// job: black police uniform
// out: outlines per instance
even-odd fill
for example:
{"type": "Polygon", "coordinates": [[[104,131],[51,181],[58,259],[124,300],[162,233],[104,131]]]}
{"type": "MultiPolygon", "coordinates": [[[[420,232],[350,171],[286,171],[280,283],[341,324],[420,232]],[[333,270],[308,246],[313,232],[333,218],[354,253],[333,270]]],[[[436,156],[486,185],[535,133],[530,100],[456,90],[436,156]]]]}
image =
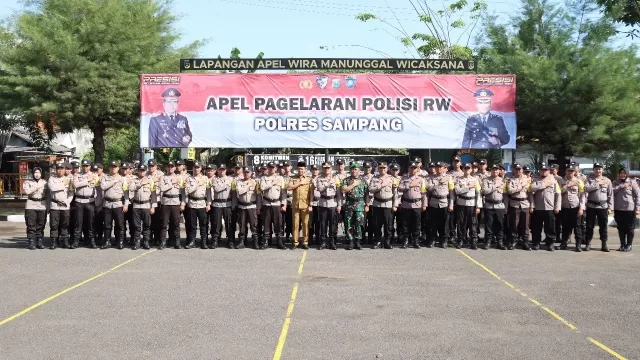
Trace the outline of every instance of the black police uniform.
{"type": "MultiPolygon", "coordinates": [[[[150,118],[149,131],[149,148],[180,147],[188,147],[192,140],[192,134],[186,117],[180,114],[169,114],[163,113],[150,118]]],[[[177,89],[169,88],[162,93],[161,97],[180,97],[181,93],[177,89]]]]}
{"type": "MultiPolygon", "coordinates": [[[[477,114],[470,116],[467,120],[461,148],[466,149],[498,149],[510,142],[510,136],[504,123],[504,119],[499,115],[491,113],[485,114],[477,114]],[[489,136],[490,129],[496,129],[498,135],[495,135],[499,140],[498,144],[493,144],[489,141],[490,135],[489,136]]],[[[491,103],[490,98],[495,95],[490,89],[480,88],[473,95],[479,103],[491,103]]]]}

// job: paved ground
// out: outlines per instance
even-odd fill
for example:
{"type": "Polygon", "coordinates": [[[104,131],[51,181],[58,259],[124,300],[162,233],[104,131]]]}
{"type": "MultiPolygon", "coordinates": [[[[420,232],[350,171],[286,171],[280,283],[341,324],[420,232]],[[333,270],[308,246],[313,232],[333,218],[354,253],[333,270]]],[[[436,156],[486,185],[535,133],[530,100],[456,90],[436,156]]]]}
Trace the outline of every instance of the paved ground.
{"type": "Polygon", "coordinates": [[[24,248],[23,225],[0,222],[0,359],[263,359],[309,359],[581,359],[606,359],[615,357],[597,343],[627,359],[640,358],[639,332],[640,263],[637,252],[626,253],[521,251],[432,249],[333,251],[247,250],[178,250],[150,251],[77,249],[28,251],[24,248]],[[95,278],[62,294],[64,289],[95,278]]]}

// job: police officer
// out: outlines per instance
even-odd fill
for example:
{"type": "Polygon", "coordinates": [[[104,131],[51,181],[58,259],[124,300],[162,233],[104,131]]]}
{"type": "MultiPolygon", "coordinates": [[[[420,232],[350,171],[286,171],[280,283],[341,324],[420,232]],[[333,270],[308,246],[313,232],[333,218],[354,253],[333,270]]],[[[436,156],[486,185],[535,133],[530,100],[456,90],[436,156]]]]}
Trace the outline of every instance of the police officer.
{"type": "MultiPolygon", "coordinates": [[[[588,178],[587,176],[581,173],[580,172],[580,167],[579,163],[575,162],[571,162],[571,166],[575,166],[576,177],[583,182],[586,186],[588,178]]],[[[582,232],[583,240],[585,240],[586,234],[586,210],[580,218],[580,225],[582,229],[582,232]]],[[[589,195],[588,194],[587,195],[585,191],[585,196],[589,195]]]]}
{"type": "Polygon", "coordinates": [[[576,170],[575,166],[570,166],[566,171],[565,177],[560,180],[559,184],[561,188],[562,198],[562,209],[560,213],[562,224],[561,244],[560,249],[566,250],[568,241],[573,231],[575,233],[576,245],[575,252],[582,252],[581,246],[584,235],[582,231],[581,220],[586,207],[585,188],[585,183],[576,176],[576,170]]]}
{"type": "MultiPolygon", "coordinates": [[[[317,245],[320,243],[319,239],[319,235],[320,217],[318,205],[321,194],[317,189],[312,186],[313,199],[311,205],[312,209],[309,224],[309,236],[310,244],[317,245]]],[[[319,168],[315,165],[311,165],[311,184],[315,183],[315,182],[319,175],[319,168]]]]}
{"type": "Polygon", "coordinates": [[[307,250],[309,243],[309,224],[310,212],[312,211],[313,193],[311,189],[311,177],[306,174],[306,163],[303,161],[298,161],[297,166],[297,173],[295,177],[291,177],[288,183],[287,190],[292,192],[292,200],[290,205],[292,214],[293,229],[292,234],[292,242],[291,249],[297,248],[299,244],[301,249],[307,250]],[[299,241],[300,228],[302,231],[302,241],[299,241]]]}
{"type": "Polygon", "coordinates": [[[156,198],[158,211],[156,211],[151,215],[152,222],[151,229],[152,227],[151,239],[152,243],[157,246],[161,240],[162,217],[161,210],[161,202],[160,183],[162,176],[165,174],[157,168],[157,162],[153,159],[149,159],[147,163],[148,171],[148,175],[154,183],[154,187],[156,190],[156,198]]]}
{"type": "Polygon", "coordinates": [[[372,217],[371,226],[375,237],[372,248],[378,250],[381,246],[383,231],[384,229],[384,249],[392,249],[391,238],[393,235],[393,216],[397,211],[397,196],[399,180],[393,176],[387,173],[387,162],[381,162],[378,166],[378,174],[371,179],[369,183],[369,190],[372,195],[372,205],[370,213],[373,213],[372,217]]]}
{"type": "Polygon", "coordinates": [[[49,205],[50,213],[50,234],[51,242],[50,249],[56,249],[59,240],[62,240],[62,246],[65,248],[71,248],[69,244],[69,239],[68,224],[70,216],[70,206],[74,195],[72,179],[64,175],[66,164],[61,162],[56,164],[56,172],[55,176],[50,176],[47,182],[47,187],[50,194],[50,201],[49,205]]]}
{"type": "Polygon", "coordinates": [[[503,179],[500,175],[500,169],[498,165],[494,164],[491,169],[491,176],[485,177],[482,181],[483,204],[484,208],[485,231],[484,250],[490,249],[492,241],[496,241],[498,248],[502,250],[507,250],[503,243],[503,226],[505,207],[503,197],[506,190],[506,185],[503,179]]]}
{"type": "Polygon", "coordinates": [[[118,173],[120,164],[118,161],[111,161],[109,165],[109,174],[103,175],[100,183],[100,187],[103,193],[104,235],[104,242],[101,249],[107,249],[111,247],[111,230],[114,229],[114,234],[118,249],[123,249],[124,245],[125,229],[125,223],[124,216],[129,208],[129,185],[126,179],[118,173]]]}
{"type": "MultiPolygon", "coordinates": [[[[75,193],[76,192],[72,191],[73,198],[70,205],[69,213],[68,228],[67,230],[70,237],[70,244],[74,242],[75,236],[75,226],[76,222],[75,217],[76,210],[75,193]]],[[[71,184],[71,188],[73,191],[73,184],[80,172],[80,161],[74,160],[68,165],[71,165],[71,172],[68,176],[71,184]]],[[[64,163],[65,167],[67,166],[67,163],[64,163]]],[[[66,168],[65,171],[66,174],[66,168]]]]}
{"type": "MultiPolygon", "coordinates": [[[[400,200],[403,194],[403,193],[396,188],[396,199],[394,204],[396,204],[395,211],[393,211],[393,217],[391,225],[391,232],[390,236],[391,242],[396,244],[400,241],[402,224],[402,211],[398,211],[397,205],[400,204],[400,200]]],[[[400,165],[394,162],[389,165],[389,171],[390,175],[394,178],[395,183],[398,184],[402,178],[399,174],[400,174],[400,165]]],[[[426,212],[422,212],[423,216],[421,218],[421,230],[424,237],[425,235],[425,231],[422,222],[425,218],[424,215],[428,212],[424,211],[426,212]]],[[[427,229],[426,234],[428,235],[429,231],[427,229]]],[[[391,244],[388,248],[392,249],[391,244]]],[[[426,241],[426,237],[422,238],[426,241]]]]}
{"type": "Polygon", "coordinates": [[[593,237],[596,221],[599,228],[599,233],[602,244],[601,251],[605,252],[609,252],[607,245],[608,235],[607,230],[608,220],[608,216],[614,208],[613,187],[611,181],[603,175],[603,165],[600,163],[595,163],[593,166],[594,175],[587,180],[585,187],[587,195],[587,200],[586,221],[587,225],[585,251],[590,250],[591,241],[593,237]]]}
{"type": "Polygon", "coordinates": [[[445,164],[441,162],[436,162],[437,175],[431,178],[427,183],[427,187],[429,199],[428,207],[429,217],[431,228],[431,240],[427,247],[432,247],[436,239],[439,238],[440,247],[444,249],[447,248],[450,234],[449,227],[449,218],[453,212],[454,201],[455,197],[454,190],[455,186],[452,177],[446,174],[447,169],[445,164]]]}
{"type": "MultiPolygon", "coordinates": [[[[123,242],[127,243],[126,235],[127,231],[126,228],[128,228],[129,236],[129,240],[133,239],[135,229],[135,225],[133,219],[133,204],[129,200],[128,210],[124,213],[125,223],[125,237],[123,238],[123,242]]],[[[133,172],[132,164],[128,163],[121,163],[121,175],[129,188],[131,184],[135,179],[135,175],[134,177],[133,172]]]]}
{"type": "Polygon", "coordinates": [[[400,204],[396,203],[395,207],[399,208],[403,213],[402,218],[402,233],[403,243],[401,246],[402,249],[407,249],[410,237],[414,248],[420,249],[419,241],[421,216],[421,212],[425,212],[428,204],[427,191],[427,181],[419,175],[419,168],[417,162],[412,162],[409,169],[409,173],[401,179],[398,185],[398,190],[403,193],[400,204]]]}
{"type": "MultiPolygon", "coordinates": [[[[335,177],[341,182],[350,175],[346,170],[346,165],[344,159],[336,159],[336,168],[335,177]]],[[[342,218],[341,213],[334,213],[335,218],[333,224],[332,230],[332,234],[336,234],[336,240],[337,242],[337,237],[339,224],[343,222],[342,218]]],[[[344,201],[344,197],[340,196],[341,201],[344,201]]],[[[342,208],[343,203],[339,203],[340,207],[342,208]]],[[[342,191],[338,191],[339,193],[342,191]]],[[[338,186],[341,187],[342,185],[338,186]]]]}
{"type": "MultiPolygon", "coordinates": [[[[285,241],[287,244],[292,233],[292,226],[293,222],[292,213],[292,202],[293,194],[292,190],[287,190],[286,198],[287,204],[286,211],[282,215],[280,232],[280,236],[285,237],[285,241]]],[[[284,180],[287,187],[293,175],[291,172],[291,165],[288,161],[286,162],[280,163],[279,167],[280,169],[280,173],[284,180]]]]}
{"type": "Polygon", "coordinates": [[[523,174],[523,169],[522,165],[518,163],[513,163],[513,176],[507,182],[507,194],[509,198],[508,204],[505,202],[507,209],[507,216],[510,226],[511,236],[510,241],[507,245],[508,250],[513,250],[519,241],[521,241],[525,250],[530,250],[529,242],[530,234],[529,225],[530,221],[531,189],[531,179],[523,174]]]}
{"type": "MultiPolygon", "coordinates": [[[[368,198],[369,203],[367,205],[370,210],[366,213],[365,224],[365,228],[362,232],[362,234],[367,233],[366,241],[363,235],[363,242],[368,245],[373,245],[374,232],[373,217],[373,212],[371,211],[373,202],[373,194],[369,191],[368,198]]],[[[366,183],[369,188],[371,181],[374,176],[372,172],[372,164],[368,161],[364,161],[362,168],[364,173],[361,176],[366,183]]]]}
{"type": "Polygon", "coordinates": [[[135,229],[132,249],[136,250],[140,248],[140,236],[142,233],[143,245],[144,249],[150,249],[151,227],[151,217],[156,210],[157,206],[157,194],[154,180],[146,174],[148,168],[144,165],[139,165],[137,169],[137,177],[132,183],[130,188],[130,197],[133,204],[133,214],[135,229]]]}
{"type": "Polygon", "coordinates": [[[104,169],[102,163],[96,163],[92,165],[91,170],[97,177],[98,179],[96,183],[96,195],[94,205],[94,233],[97,244],[103,244],[104,224],[104,214],[103,210],[104,200],[103,191],[100,186],[102,178],[104,174],[104,169]]]}
{"type": "MultiPolygon", "coordinates": [[[[258,207],[256,211],[258,216],[257,228],[256,229],[258,234],[259,242],[260,244],[264,243],[264,229],[263,222],[264,218],[262,214],[262,208],[258,207]]],[[[261,178],[267,173],[267,163],[261,163],[258,168],[260,172],[254,177],[259,186],[261,178]]]]}
{"type": "MultiPolygon", "coordinates": [[[[561,214],[562,208],[555,216],[555,218],[556,242],[561,241],[562,227],[561,214]]],[[[559,175],[559,165],[557,164],[552,164],[550,167],[550,173],[556,180],[559,184],[563,180],[562,176],[559,175]]]]}
{"type": "Polygon", "coordinates": [[[213,243],[208,244],[208,219],[207,214],[209,212],[212,197],[211,190],[211,184],[207,177],[202,174],[202,164],[198,161],[194,161],[193,174],[188,180],[185,189],[186,196],[188,203],[190,219],[190,230],[187,236],[187,244],[184,249],[190,249],[195,247],[196,228],[199,225],[201,245],[201,249],[206,249],[208,245],[211,250],[215,248],[213,243]]]}
{"type": "Polygon", "coordinates": [[[26,230],[28,242],[28,247],[30,250],[43,249],[44,247],[42,240],[46,223],[47,207],[47,182],[42,177],[42,168],[38,167],[32,169],[33,175],[33,179],[26,180],[23,184],[23,192],[27,197],[25,208],[25,216],[26,230]]]}
{"type": "Polygon", "coordinates": [[[74,237],[73,242],[70,248],[73,249],[77,248],[84,229],[85,240],[88,240],[90,248],[94,249],[97,248],[94,235],[94,206],[96,194],[96,189],[99,179],[96,174],[90,172],[91,164],[90,160],[82,160],[81,164],[82,168],[82,173],[78,175],[74,181],[73,186],[75,193],[76,210],[75,215],[76,225],[74,231],[74,237]]]}
{"type": "Polygon", "coordinates": [[[224,220],[224,227],[227,239],[227,249],[239,248],[239,243],[234,243],[235,237],[231,214],[237,205],[236,193],[236,183],[234,178],[226,175],[227,169],[226,164],[220,164],[217,169],[217,175],[211,180],[212,198],[211,208],[212,210],[212,238],[213,248],[216,248],[221,235],[224,220]]]}
{"type": "Polygon", "coordinates": [[[482,207],[481,186],[479,181],[476,176],[471,175],[471,163],[466,163],[463,168],[463,172],[462,176],[457,176],[454,181],[455,185],[454,189],[455,193],[455,216],[457,223],[457,242],[455,242],[455,248],[460,249],[464,243],[470,241],[472,250],[477,250],[478,235],[476,231],[476,227],[477,215],[482,207]]]}
{"type": "MultiPolygon", "coordinates": [[[[236,183],[244,178],[244,170],[242,162],[235,162],[234,167],[234,174],[231,176],[236,183]]],[[[231,232],[235,235],[238,229],[239,223],[238,213],[239,211],[236,205],[236,208],[232,210],[231,217],[231,232]]]]}
{"type": "Polygon", "coordinates": [[[492,91],[486,88],[482,88],[475,91],[473,95],[476,99],[478,114],[473,115],[467,119],[464,135],[461,148],[466,149],[497,149],[509,143],[510,136],[507,130],[502,116],[491,113],[491,98],[495,95],[492,91]]]}
{"type": "Polygon", "coordinates": [[[236,194],[238,207],[236,211],[239,222],[238,242],[236,248],[239,249],[251,246],[255,249],[259,249],[259,234],[257,229],[258,219],[258,212],[262,207],[260,192],[259,181],[252,178],[252,170],[248,167],[243,167],[243,177],[234,179],[236,186],[236,194]],[[251,231],[252,244],[250,246],[247,240],[248,229],[251,231]]]}
{"type": "Polygon", "coordinates": [[[176,171],[176,166],[175,162],[171,161],[167,163],[167,171],[161,179],[160,187],[162,210],[162,218],[161,241],[158,249],[161,250],[165,248],[167,243],[167,233],[171,243],[173,243],[175,249],[181,249],[180,232],[180,216],[182,210],[184,210],[184,182],[182,178],[176,171]]]}
{"type": "Polygon", "coordinates": [[[286,184],[283,177],[276,173],[276,164],[272,162],[267,163],[268,173],[260,179],[260,188],[262,196],[262,208],[264,231],[264,240],[259,249],[266,249],[272,238],[272,233],[276,234],[277,247],[280,249],[285,249],[280,232],[281,226],[282,214],[286,212],[287,206],[286,198],[287,196],[286,184]]]}
{"type": "Polygon", "coordinates": [[[333,226],[341,211],[341,190],[342,182],[338,177],[333,175],[331,170],[332,166],[328,161],[322,164],[323,173],[314,181],[313,186],[314,191],[317,190],[320,194],[320,198],[318,202],[318,207],[320,219],[320,225],[318,230],[320,241],[317,249],[321,250],[325,249],[327,244],[327,238],[329,238],[329,248],[336,251],[337,226],[333,226]]]}
{"type": "Polygon", "coordinates": [[[538,178],[533,181],[531,185],[532,202],[530,210],[531,214],[531,231],[533,243],[532,250],[538,250],[541,242],[541,234],[544,225],[545,238],[548,251],[554,251],[554,244],[556,235],[555,230],[555,216],[561,207],[561,190],[555,178],[550,174],[548,166],[543,162],[539,168],[540,173],[538,178]]]}
{"type": "MultiPolygon", "coordinates": [[[[183,199],[181,203],[183,209],[182,214],[184,220],[185,228],[185,233],[188,235],[191,231],[191,225],[190,227],[191,217],[189,211],[188,201],[188,197],[186,193],[183,194],[183,199]]],[[[179,177],[183,184],[183,193],[190,176],[185,165],[185,161],[181,160],[177,160],[176,163],[177,170],[176,170],[179,177]]]]}
{"type": "Polygon", "coordinates": [[[613,183],[614,205],[614,216],[620,240],[620,246],[618,250],[626,252],[631,251],[633,241],[636,215],[640,215],[640,200],[639,191],[637,183],[628,177],[626,169],[621,167],[618,173],[618,179],[613,183]]]}
{"type": "Polygon", "coordinates": [[[148,143],[150,148],[166,148],[177,147],[179,148],[188,147],[192,140],[192,133],[189,126],[187,118],[177,112],[181,92],[174,88],[167,88],[161,95],[163,98],[163,104],[164,112],[156,116],[151,117],[149,127],[149,139],[148,143]]]}

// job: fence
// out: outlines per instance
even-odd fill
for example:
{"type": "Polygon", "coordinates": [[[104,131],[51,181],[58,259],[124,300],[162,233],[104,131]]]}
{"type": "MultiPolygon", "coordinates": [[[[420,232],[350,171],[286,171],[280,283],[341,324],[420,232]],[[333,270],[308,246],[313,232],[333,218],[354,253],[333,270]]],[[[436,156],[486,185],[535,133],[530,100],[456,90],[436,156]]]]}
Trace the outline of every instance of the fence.
{"type": "Polygon", "coordinates": [[[20,179],[20,175],[17,173],[0,173],[0,197],[9,198],[18,198],[22,196],[22,189],[20,179]]]}

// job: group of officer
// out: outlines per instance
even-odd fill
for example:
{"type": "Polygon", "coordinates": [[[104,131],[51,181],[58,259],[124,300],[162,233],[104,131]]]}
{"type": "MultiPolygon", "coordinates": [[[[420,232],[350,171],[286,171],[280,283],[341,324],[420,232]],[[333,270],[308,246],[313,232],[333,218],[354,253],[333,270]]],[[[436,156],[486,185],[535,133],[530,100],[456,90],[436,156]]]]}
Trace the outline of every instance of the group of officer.
{"type": "Polygon", "coordinates": [[[424,170],[421,158],[413,158],[406,174],[401,175],[399,164],[382,162],[375,173],[370,162],[346,164],[342,159],[337,160],[335,172],[331,163],[308,167],[302,160],[296,163],[297,172],[293,172],[291,163],[264,163],[252,170],[237,163],[229,170],[224,163],[218,166],[195,161],[191,175],[182,161],[168,162],[163,173],[152,158],[147,164],[110,162],[106,171],[101,164],[88,161],[55,164],[56,172],[44,181],[41,168],[33,167],[33,179],[24,182],[23,189],[27,197],[25,216],[29,249],[44,249],[43,236],[48,212],[50,220],[50,248],[64,247],[74,249],[80,246],[123,249],[128,242],[133,249],[172,246],[182,248],[180,229],[183,217],[187,236],[184,249],[196,247],[198,235],[201,249],[216,249],[224,231],[227,247],[265,249],[270,246],[308,249],[310,241],[321,249],[337,249],[338,227],[343,225],[347,249],[378,248],[392,249],[394,243],[403,248],[422,246],[447,248],[450,243],[457,249],[467,245],[472,249],[496,247],[502,250],[513,250],[519,245],[526,250],[538,250],[543,242],[547,250],[554,251],[556,241],[560,241],[560,249],[565,250],[573,233],[577,252],[590,250],[595,226],[598,225],[602,251],[608,252],[607,241],[608,216],[612,211],[617,224],[621,245],[618,251],[631,251],[636,215],[640,214],[640,197],[637,184],[627,177],[626,169],[621,168],[616,181],[612,182],[602,174],[603,164],[594,164],[594,174],[589,177],[581,174],[578,163],[571,163],[564,177],[558,176],[558,166],[541,163],[535,176],[527,166],[513,163],[513,174],[506,176],[503,164],[495,164],[488,170],[486,160],[464,164],[455,156],[451,165],[441,162],[430,163],[424,170]],[[481,218],[484,222],[484,239],[479,238],[481,218]]]}

